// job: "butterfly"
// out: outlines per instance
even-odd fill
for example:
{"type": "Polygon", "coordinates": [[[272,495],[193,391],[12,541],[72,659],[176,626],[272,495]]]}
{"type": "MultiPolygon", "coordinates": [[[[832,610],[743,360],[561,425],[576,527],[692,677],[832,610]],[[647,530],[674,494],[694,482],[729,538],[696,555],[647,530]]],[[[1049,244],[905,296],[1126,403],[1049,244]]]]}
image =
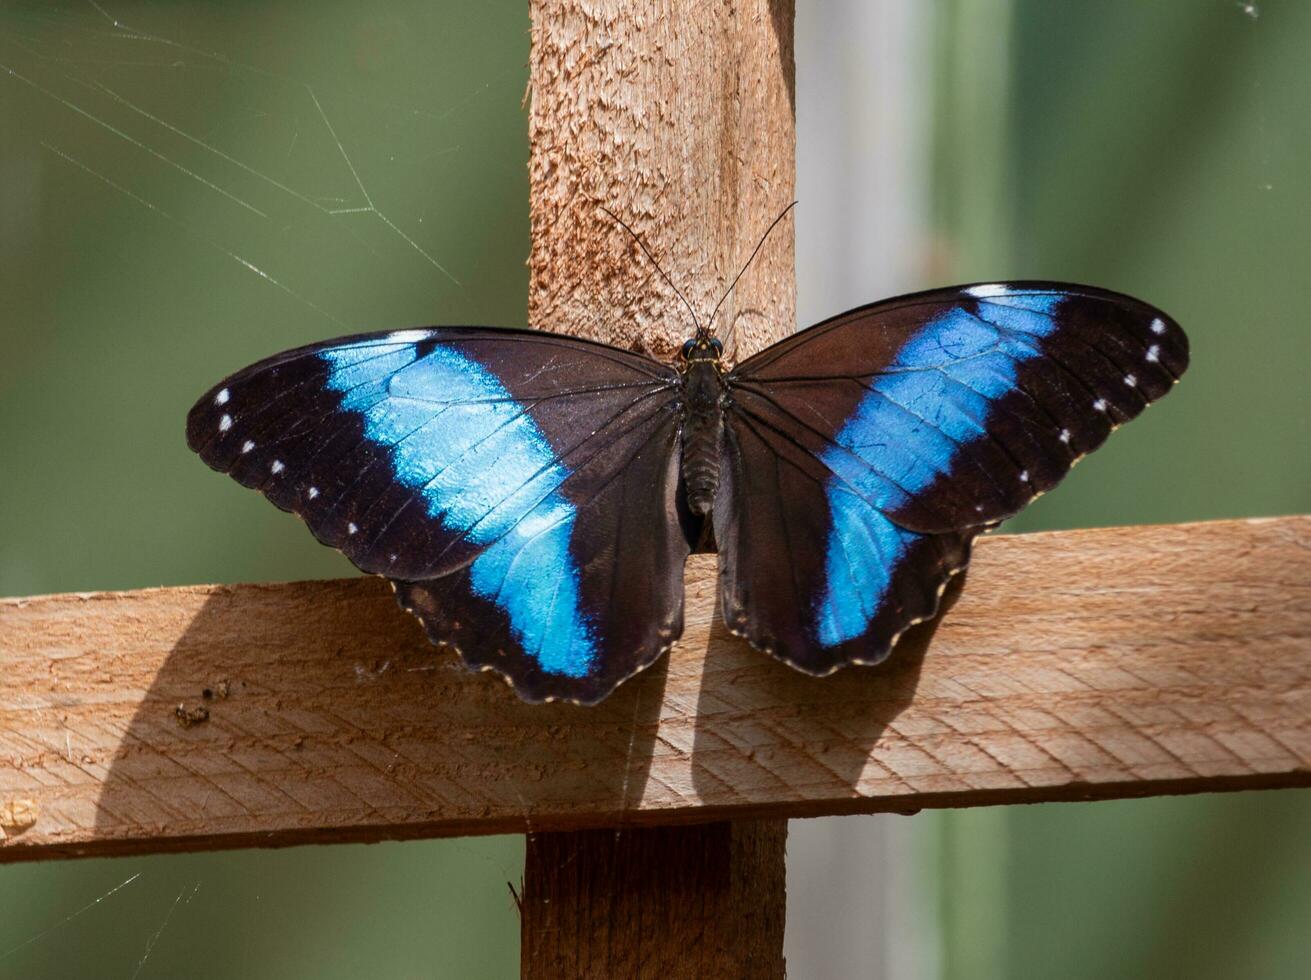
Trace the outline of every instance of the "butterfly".
{"type": "Polygon", "coordinates": [[[1173,386],[1188,365],[1188,340],[1174,319],[1141,301],[1092,286],[1014,281],[936,289],[857,308],[801,331],[730,368],[721,341],[700,325],[674,364],[589,340],[529,330],[447,326],[358,335],[280,353],[224,379],[197,402],[187,418],[187,443],[206,463],[302,518],[320,542],[341,550],[359,569],[386,577],[435,643],[457,649],[469,667],[499,671],[525,700],[595,703],[667,651],[683,630],[683,563],[700,541],[718,550],[721,612],[727,628],[761,650],[813,676],[885,659],[903,630],[935,615],[947,580],[966,568],[972,541],[1057,484],[1077,461],[1173,386]]]}

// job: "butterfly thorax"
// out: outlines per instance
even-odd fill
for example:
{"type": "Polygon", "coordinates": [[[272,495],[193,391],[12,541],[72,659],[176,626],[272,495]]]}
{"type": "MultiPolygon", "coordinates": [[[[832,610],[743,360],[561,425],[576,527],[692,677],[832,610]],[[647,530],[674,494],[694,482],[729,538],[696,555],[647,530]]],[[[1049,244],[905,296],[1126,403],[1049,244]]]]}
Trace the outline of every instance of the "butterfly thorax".
{"type": "Polygon", "coordinates": [[[714,356],[697,356],[703,353],[696,350],[687,360],[683,377],[684,391],[682,441],[682,474],[690,509],[697,515],[707,515],[711,511],[719,484],[721,444],[723,432],[723,402],[726,392],[717,351],[709,350],[705,354],[714,356]]]}

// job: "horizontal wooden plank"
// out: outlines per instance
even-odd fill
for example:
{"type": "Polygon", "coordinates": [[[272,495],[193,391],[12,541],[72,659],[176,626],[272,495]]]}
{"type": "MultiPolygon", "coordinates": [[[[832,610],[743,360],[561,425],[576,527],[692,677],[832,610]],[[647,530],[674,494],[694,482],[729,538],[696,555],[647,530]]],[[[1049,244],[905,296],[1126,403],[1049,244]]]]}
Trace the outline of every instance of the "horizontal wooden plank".
{"type": "Polygon", "coordinates": [[[0,618],[0,860],[678,822],[738,816],[798,816],[1311,784],[1311,517],[993,537],[980,543],[967,585],[941,619],[909,632],[889,664],[815,679],[796,674],[727,635],[714,610],[714,557],[696,555],[688,568],[687,634],[668,659],[597,708],[523,705],[495,676],[469,674],[451,655],[432,648],[379,579],[182,588],[3,600],[0,618]]]}

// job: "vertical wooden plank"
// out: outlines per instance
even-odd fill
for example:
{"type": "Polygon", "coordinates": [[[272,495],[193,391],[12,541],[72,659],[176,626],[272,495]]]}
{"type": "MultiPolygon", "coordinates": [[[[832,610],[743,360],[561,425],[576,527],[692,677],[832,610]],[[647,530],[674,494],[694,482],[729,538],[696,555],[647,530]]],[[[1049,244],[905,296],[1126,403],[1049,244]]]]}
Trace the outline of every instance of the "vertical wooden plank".
{"type": "MultiPolygon", "coordinates": [[[[692,331],[693,315],[704,320],[769,223],[793,198],[795,171],[793,0],[632,0],[531,0],[533,42],[530,69],[531,210],[530,321],[537,328],[579,334],[669,359],[692,331]],[[601,206],[621,216],[645,241],[695,311],[690,311],[601,206]]],[[[671,828],[529,835],[522,909],[523,977],[782,978],[783,957],[785,821],[763,821],[671,828]]],[[[786,222],[774,234],[722,308],[716,326],[731,356],[745,356],[791,333],[796,320],[792,225],[786,222]]]]}
{"type": "MultiPolygon", "coordinates": [[[[627,235],[598,206],[608,207],[641,234],[675,283],[704,317],[753,248],[759,235],[792,199],[795,182],[794,68],[792,58],[793,0],[533,0],[530,75],[531,200],[530,321],[534,327],[578,334],[671,358],[691,331],[688,312],[627,235]]],[[[792,229],[788,222],[776,230],[719,315],[721,337],[732,324],[741,354],[751,353],[793,332],[796,320],[792,229]]]]}
{"type": "Polygon", "coordinates": [[[525,877],[522,977],[537,980],[564,978],[660,977],[664,980],[776,980],[784,975],[782,951],[785,907],[784,855],[786,820],[721,822],[697,826],[530,834],[525,877]]]}

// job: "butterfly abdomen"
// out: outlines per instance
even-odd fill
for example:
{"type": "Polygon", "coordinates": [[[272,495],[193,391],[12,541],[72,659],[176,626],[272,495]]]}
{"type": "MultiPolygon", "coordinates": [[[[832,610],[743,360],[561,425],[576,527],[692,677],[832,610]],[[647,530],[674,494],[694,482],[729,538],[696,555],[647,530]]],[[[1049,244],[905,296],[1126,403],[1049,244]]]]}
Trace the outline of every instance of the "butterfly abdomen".
{"type": "Polygon", "coordinates": [[[682,473],[689,507],[693,513],[703,516],[710,513],[719,484],[721,446],[723,430],[723,406],[724,387],[717,365],[709,360],[690,363],[685,376],[684,422],[682,436],[682,473]]]}

